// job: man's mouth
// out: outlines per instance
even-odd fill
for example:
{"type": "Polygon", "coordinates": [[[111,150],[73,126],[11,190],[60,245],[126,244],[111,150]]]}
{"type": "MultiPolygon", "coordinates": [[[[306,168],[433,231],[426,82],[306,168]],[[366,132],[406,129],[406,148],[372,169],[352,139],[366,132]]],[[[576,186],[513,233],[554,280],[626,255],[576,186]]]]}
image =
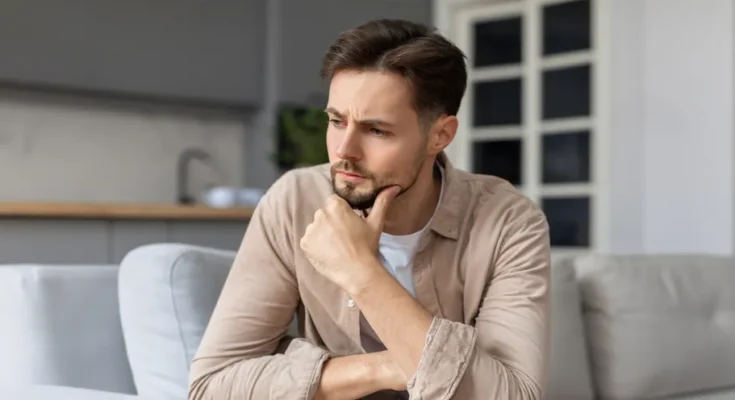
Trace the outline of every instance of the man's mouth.
{"type": "Polygon", "coordinates": [[[342,177],[340,178],[342,178],[348,181],[355,182],[359,182],[365,179],[365,177],[361,175],[355,173],[344,171],[339,171],[336,173],[342,177]]]}
{"type": "Polygon", "coordinates": [[[338,171],[338,173],[348,176],[358,178],[364,178],[364,176],[355,173],[344,171],[338,171]]]}

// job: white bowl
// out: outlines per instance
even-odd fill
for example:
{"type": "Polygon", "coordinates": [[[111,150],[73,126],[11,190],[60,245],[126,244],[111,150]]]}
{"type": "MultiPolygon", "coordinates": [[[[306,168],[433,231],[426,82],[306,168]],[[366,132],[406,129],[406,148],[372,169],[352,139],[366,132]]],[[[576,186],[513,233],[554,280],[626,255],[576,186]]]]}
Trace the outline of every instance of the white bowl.
{"type": "Polygon", "coordinates": [[[235,207],[238,203],[238,189],[233,187],[213,187],[213,188],[206,190],[203,195],[203,202],[207,205],[214,208],[228,208],[235,207]]]}

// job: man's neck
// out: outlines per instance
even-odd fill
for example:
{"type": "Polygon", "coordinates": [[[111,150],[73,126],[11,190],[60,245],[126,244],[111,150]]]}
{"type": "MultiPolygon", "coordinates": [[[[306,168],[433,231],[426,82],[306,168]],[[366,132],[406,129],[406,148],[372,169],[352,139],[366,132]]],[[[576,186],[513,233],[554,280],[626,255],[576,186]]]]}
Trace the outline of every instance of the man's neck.
{"type": "Polygon", "coordinates": [[[386,219],[384,230],[387,233],[394,235],[406,235],[417,232],[424,228],[431,219],[434,213],[441,194],[442,184],[442,180],[441,175],[435,176],[434,171],[437,165],[433,164],[422,171],[411,189],[395,199],[392,203],[386,219]]]}

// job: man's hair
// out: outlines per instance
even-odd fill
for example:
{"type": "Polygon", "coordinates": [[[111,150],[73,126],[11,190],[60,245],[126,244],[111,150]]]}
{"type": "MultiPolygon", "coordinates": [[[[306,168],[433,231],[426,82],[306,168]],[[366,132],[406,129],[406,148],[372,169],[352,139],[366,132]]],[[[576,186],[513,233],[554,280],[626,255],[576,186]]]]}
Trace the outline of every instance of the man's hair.
{"type": "Polygon", "coordinates": [[[467,84],[467,74],[464,54],[460,49],[434,30],[424,25],[403,20],[387,19],[373,20],[341,33],[325,55],[321,70],[321,77],[328,81],[340,70],[365,70],[394,72],[404,77],[412,88],[414,97],[414,107],[423,123],[431,121],[443,114],[457,115],[467,84]]]}

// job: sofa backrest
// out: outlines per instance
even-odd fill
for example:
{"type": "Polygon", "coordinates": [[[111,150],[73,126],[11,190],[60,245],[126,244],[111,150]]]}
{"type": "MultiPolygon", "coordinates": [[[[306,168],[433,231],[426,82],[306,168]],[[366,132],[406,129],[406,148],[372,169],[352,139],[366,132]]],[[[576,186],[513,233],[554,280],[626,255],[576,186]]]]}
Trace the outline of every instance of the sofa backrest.
{"type": "MultiPolygon", "coordinates": [[[[550,400],[633,399],[675,395],[735,385],[735,291],[729,288],[735,280],[735,264],[728,259],[704,257],[616,257],[587,256],[574,259],[554,259],[551,272],[551,364],[546,398],[550,400]]],[[[130,252],[121,263],[118,289],[122,330],[137,392],[144,397],[165,400],[186,398],[189,369],[234,259],[235,253],[187,245],[157,244],[140,247],[130,252]]]]}
{"type": "MultiPolygon", "coordinates": [[[[25,385],[45,385],[66,386],[134,394],[135,390],[125,350],[125,345],[120,326],[117,291],[118,269],[117,265],[48,265],[30,264],[12,265],[0,265],[0,386],[25,385]]],[[[5,392],[0,397],[7,398],[5,392]]]]}
{"type": "Polygon", "coordinates": [[[707,256],[597,256],[577,257],[575,264],[582,297],[585,325],[591,360],[592,374],[598,396],[603,399],[638,399],[658,397],[669,398],[680,395],[735,387],[735,262],[730,258],[707,256]]]}

